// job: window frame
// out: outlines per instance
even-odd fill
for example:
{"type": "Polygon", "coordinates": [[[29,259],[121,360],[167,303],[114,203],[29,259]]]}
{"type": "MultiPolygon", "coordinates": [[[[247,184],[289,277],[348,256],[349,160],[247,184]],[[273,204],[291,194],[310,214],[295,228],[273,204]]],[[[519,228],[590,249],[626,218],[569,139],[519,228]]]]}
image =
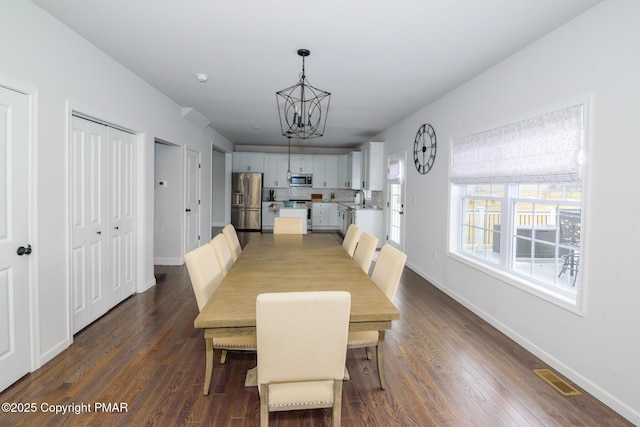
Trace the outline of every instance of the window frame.
{"type": "MultiPolygon", "coordinates": [[[[515,246],[514,239],[512,235],[514,214],[505,216],[506,222],[501,228],[500,241],[501,248],[508,248],[500,253],[500,262],[496,264],[463,251],[463,223],[465,210],[463,189],[467,184],[457,184],[449,180],[449,211],[447,217],[448,224],[447,243],[447,256],[514,287],[576,314],[583,315],[583,297],[587,283],[585,271],[587,266],[585,238],[581,238],[579,246],[580,254],[580,266],[576,283],[575,296],[554,290],[552,286],[540,283],[532,278],[517,273],[511,270],[510,264],[515,246]],[[510,230],[506,234],[502,228],[510,230]]],[[[578,100],[584,105],[584,118],[582,158],[582,178],[580,182],[582,194],[580,201],[570,203],[580,208],[581,216],[581,228],[585,230],[585,208],[587,173],[586,160],[589,120],[589,111],[587,99],[578,100]]],[[[548,199],[524,199],[512,193],[517,184],[505,183],[505,193],[502,199],[502,211],[513,212],[519,200],[529,203],[539,203],[564,205],[567,201],[548,199]]],[[[541,114],[576,104],[576,100],[544,110],[541,114]]],[[[497,198],[492,196],[470,196],[474,198],[490,200],[497,198]]],[[[449,144],[450,160],[452,156],[454,138],[452,137],[449,144]]],[[[502,125],[507,125],[518,120],[505,121],[502,125]]],[[[484,129],[492,129],[497,126],[484,126],[484,129]]],[[[524,118],[534,117],[532,113],[524,118]]],[[[537,184],[546,184],[541,182],[537,184]]]]}

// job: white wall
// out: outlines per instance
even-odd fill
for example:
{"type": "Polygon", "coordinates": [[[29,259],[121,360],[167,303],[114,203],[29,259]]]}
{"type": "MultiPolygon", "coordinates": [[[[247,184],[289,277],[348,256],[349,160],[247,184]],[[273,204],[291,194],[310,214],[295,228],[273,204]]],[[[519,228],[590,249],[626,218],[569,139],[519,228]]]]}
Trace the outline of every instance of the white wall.
{"type": "Polygon", "coordinates": [[[226,155],[218,151],[214,150],[212,154],[213,158],[212,163],[212,210],[211,225],[219,227],[226,225],[227,198],[226,195],[226,155]]]}
{"type": "MultiPolygon", "coordinates": [[[[0,84],[28,92],[37,103],[36,112],[34,167],[37,206],[31,212],[35,227],[33,238],[35,254],[32,262],[36,263],[35,368],[50,359],[69,345],[72,339],[70,334],[69,295],[68,141],[67,128],[70,107],[141,133],[144,146],[140,151],[143,156],[140,173],[143,183],[139,204],[142,228],[141,240],[138,288],[143,289],[154,284],[153,268],[154,186],[154,138],[190,147],[203,153],[202,176],[209,176],[211,169],[211,144],[220,146],[226,151],[232,151],[232,144],[210,129],[200,129],[181,118],[181,107],[28,1],[20,0],[3,0],[0,6],[0,45],[1,59],[0,84]]],[[[210,181],[205,179],[202,188],[202,231],[209,233],[210,181]]]]}
{"type": "Polygon", "coordinates": [[[633,0],[608,0],[374,138],[386,141],[386,155],[407,149],[410,159],[414,137],[421,123],[431,123],[436,130],[439,145],[435,165],[428,175],[419,175],[409,162],[405,210],[408,265],[636,424],[640,424],[640,334],[640,284],[636,270],[640,259],[640,209],[638,156],[640,141],[640,2],[633,0]],[[582,96],[589,96],[590,104],[585,212],[583,225],[584,251],[581,257],[584,290],[583,315],[575,314],[502,282],[447,256],[448,172],[450,138],[471,133],[507,120],[534,114],[546,108],[582,96]],[[431,258],[434,250],[438,259],[431,258]]]}

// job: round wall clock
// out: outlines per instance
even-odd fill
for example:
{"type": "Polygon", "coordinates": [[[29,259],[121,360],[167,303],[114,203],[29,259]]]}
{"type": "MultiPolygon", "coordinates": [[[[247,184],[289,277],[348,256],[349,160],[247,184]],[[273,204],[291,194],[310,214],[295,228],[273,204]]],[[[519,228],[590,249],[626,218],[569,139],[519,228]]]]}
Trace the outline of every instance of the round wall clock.
{"type": "Polygon", "coordinates": [[[416,135],[414,143],[414,161],[417,171],[422,174],[426,174],[432,168],[436,155],[436,135],[432,126],[428,124],[423,124],[419,129],[416,135]]]}

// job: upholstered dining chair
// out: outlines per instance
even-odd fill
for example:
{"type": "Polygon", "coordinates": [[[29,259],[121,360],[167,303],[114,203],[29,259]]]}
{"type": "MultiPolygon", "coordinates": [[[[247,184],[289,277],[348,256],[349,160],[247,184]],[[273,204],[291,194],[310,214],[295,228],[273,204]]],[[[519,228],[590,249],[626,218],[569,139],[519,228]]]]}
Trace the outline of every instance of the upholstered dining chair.
{"type": "Polygon", "coordinates": [[[332,426],[340,426],[341,418],[342,383],[345,369],[347,336],[349,324],[351,297],[348,292],[338,291],[319,292],[295,292],[259,294],[256,301],[257,361],[257,371],[260,400],[260,426],[268,426],[270,412],[332,407],[332,426]]]}
{"type": "MultiPolygon", "coordinates": [[[[407,255],[388,244],[382,246],[371,276],[372,279],[389,300],[393,302],[406,261],[407,255]]],[[[382,390],[386,387],[383,374],[383,355],[380,336],[384,331],[362,331],[358,332],[350,332],[348,339],[348,348],[367,348],[367,358],[371,360],[371,348],[377,347],[377,361],[379,378],[382,390]]]]}
{"type": "Polygon", "coordinates": [[[234,263],[236,261],[242,251],[242,248],[235,228],[232,224],[228,224],[223,228],[222,232],[230,249],[234,263]]]}
{"type": "Polygon", "coordinates": [[[234,262],[232,254],[226,239],[222,233],[218,233],[210,242],[211,245],[214,249],[216,256],[221,268],[223,275],[225,277],[234,262]]]}
{"type": "Polygon", "coordinates": [[[302,218],[296,217],[274,217],[274,225],[273,234],[303,234],[303,227],[302,218]]]}
{"type": "Polygon", "coordinates": [[[347,230],[343,241],[342,246],[349,255],[349,256],[353,257],[354,252],[358,243],[359,238],[361,233],[361,228],[354,224],[350,224],[347,230]]]}
{"type": "Polygon", "coordinates": [[[370,269],[371,264],[378,242],[377,238],[369,233],[363,231],[359,239],[353,255],[353,259],[358,263],[364,272],[368,274],[370,269]]]}
{"type": "MultiPolygon", "coordinates": [[[[208,243],[185,254],[185,261],[192,285],[199,311],[204,307],[222,280],[223,276],[222,271],[217,259],[213,246],[208,243]]],[[[241,350],[256,351],[256,336],[236,337],[216,337],[205,332],[206,355],[205,372],[205,380],[202,394],[207,395],[209,390],[213,368],[213,355],[214,349],[222,350],[221,363],[225,363],[227,350],[241,350]]]]}

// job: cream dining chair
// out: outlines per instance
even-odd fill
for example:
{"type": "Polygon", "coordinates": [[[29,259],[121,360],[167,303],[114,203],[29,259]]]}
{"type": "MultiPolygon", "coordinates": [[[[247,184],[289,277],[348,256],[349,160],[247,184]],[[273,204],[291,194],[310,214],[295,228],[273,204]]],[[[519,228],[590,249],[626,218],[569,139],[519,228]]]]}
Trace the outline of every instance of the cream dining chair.
{"type": "Polygon", "coordinates": [[[227,274],[234,262],[232,254],[226,239],[222,233],[218,233],[210,242],[211,245],[214,249],[216,256],[221,268],[224,277],[227,274]]]}
{"type": "Polygon", "coordinates": [[[364,272],[368,274],[375,251],[378,243],[378,239],[374,236],[366,232],[362,232],[362,233],[359,239],[353,255],[353,259],[358,263],[364,272]]]}
{"type": "Polygon", "coordinates": [[[302,218],[296,217],[274,217],[274,225],[273,234],[303,234],[303,227],[302,218]]]}
{"type": "Polygon", "coordinates": [[[342,246],[349,255],[349,256],[353,257],[354,252],[358,243],[359,238],[361,233],[361,229],[354,224],[350,224],[347,230],[343,241],[342,246]]]}
{"type": "MultiPolygon", "coordinates": [[[[217,259],[213,246],[209,244],[205,244],[185,254],[185,261],[192,285],[199,311],[203,308],[214,292],[222,280],[223,276],[222,271],[217,259]]],[[[203,388],[203,394],[208,395],[213,369],[213,355],[214,349],[222,349],[221,363],[225,363],[227,350],[243,350],[256,351],[256,340],[255,336],[240,337],[216,337],[205,331],[206,356],[205,371],[205,380],[203,388]]]]}
{"type": "Polygon", "coordinates": [[[232,224],[228,224],[223,228],[222,232],[230,249],[234,263],[236,261],[242,251],[242,248],[236,232],[235,228],[232,224]]]}
{"type": "MultiPolygon", "coordinates": [[[[381,249],[379,256],[374,266],[371,278],[388,299],[393,302],[405,264],[407,256],[387,243],[381,249]]],[[[348,339],[348,348],[367,348],[367,358],[371,360],[371,347],[377,347],[377,361],[380,384],[382,389],[386,387],[383,374],[383,348],[379,345],[380,339],[380,334],[384,334],[384,331],[363,331],[359,332],[350,332],[348,339]]]]}
{"type": "Polygon", "coordinates": [[[257,370],[260,400],[260,426],[268,426],[270,412],[332,407],[332,426],[337,427],[341,422],[342,383],[345,370],[347,337],[349,324],[351,297],[347,291],[326,291],[322,292],[296,292],[259,294],[256,301],[257,359],[257,370]]]}

